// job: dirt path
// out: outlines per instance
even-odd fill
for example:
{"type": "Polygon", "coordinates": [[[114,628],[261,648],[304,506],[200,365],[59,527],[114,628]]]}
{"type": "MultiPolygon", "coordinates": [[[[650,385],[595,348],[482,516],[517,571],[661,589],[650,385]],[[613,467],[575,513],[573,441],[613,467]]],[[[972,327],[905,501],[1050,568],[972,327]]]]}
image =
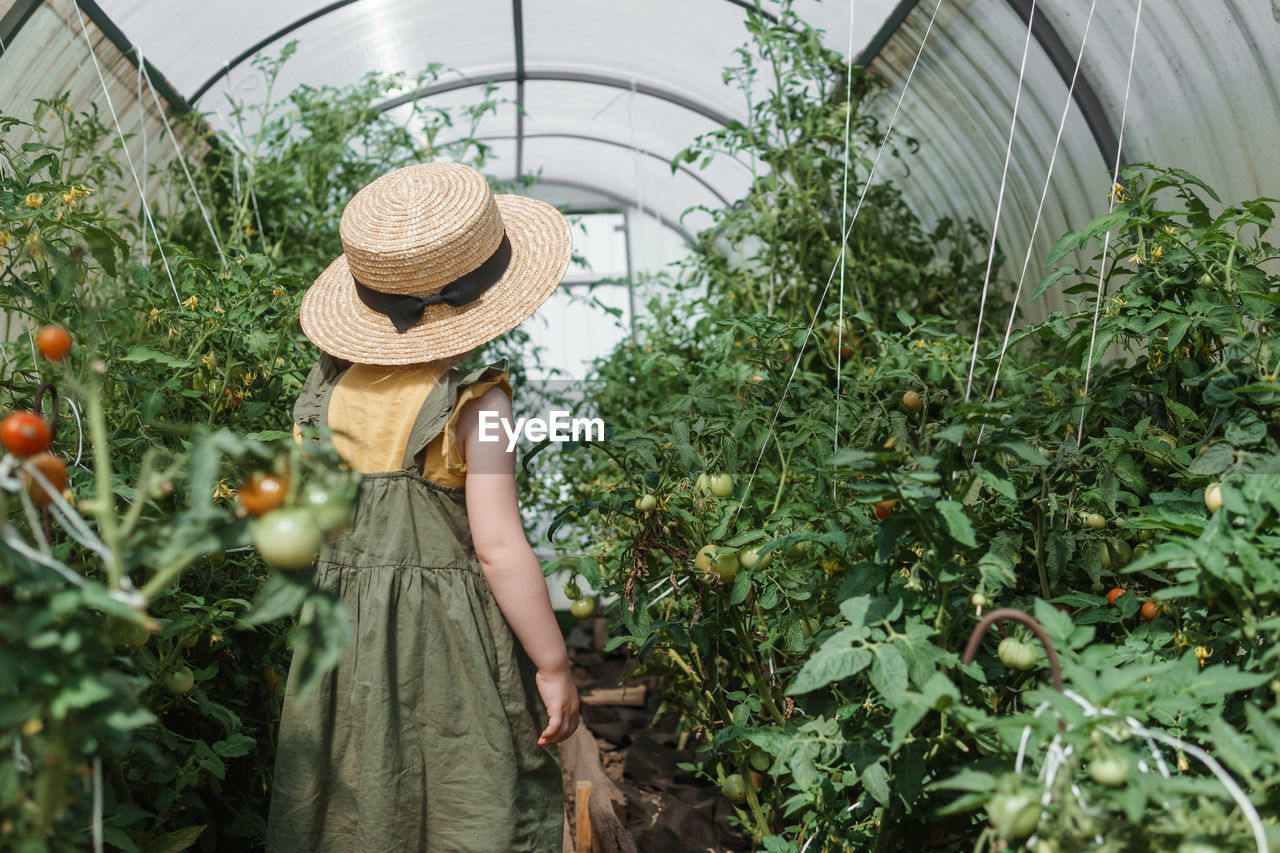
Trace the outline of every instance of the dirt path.
{"type": "MultiPolygon", "coordinates": [[[[692,747],[678,750],[674,718],[669,716],[654,727],[649,725],[660,703],[660,686],[654,678],[627,682],[646,685],[645,707],[614,705],[582,705],[582,719],[598,742],[603,770],[626,797],[626,826],[641,853],[746,853],[752,849],[749,841],[730,826],[731,805],[717,789],[677,766],[681,763],[696,763],[699,759],[692,747]]],[[[605,654],[595,650],[599,639],[581,625],[570,634],[569,646],[574,678],[582,694],[596,688],[622,687],[624,675],[636,669],[636,660],[619,653],[605,654]]],[[[566,777],[566,803],[572,830],[574,781],[566,777]]]]}

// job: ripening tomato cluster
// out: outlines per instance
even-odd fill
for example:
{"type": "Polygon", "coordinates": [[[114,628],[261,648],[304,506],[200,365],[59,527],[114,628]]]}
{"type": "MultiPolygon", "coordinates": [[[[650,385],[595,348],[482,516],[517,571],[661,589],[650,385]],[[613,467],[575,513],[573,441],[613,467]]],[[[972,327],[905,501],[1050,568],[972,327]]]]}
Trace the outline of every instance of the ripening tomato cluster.
{"type": "Polygon", "coordinates": [[[254,517],[252,533],[253,543],[264,560],[275,568],[290,571],[306,568],[314,562],[325,537],[339,534],[350,524],[353,508],[349,500],[339,492],[318,484],[306,484],[295,503],[289,505],[290,481],[286,476],[270,473],[258,473],[248,478],[239,489],[239,500],[246,513],[254,517]]]}

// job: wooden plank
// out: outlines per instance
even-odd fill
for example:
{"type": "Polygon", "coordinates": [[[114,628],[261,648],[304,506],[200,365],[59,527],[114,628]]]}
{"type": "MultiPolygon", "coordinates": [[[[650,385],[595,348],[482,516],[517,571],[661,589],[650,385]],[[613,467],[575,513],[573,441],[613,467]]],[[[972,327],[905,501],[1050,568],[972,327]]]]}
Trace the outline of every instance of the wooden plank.
{"type": "Polygon", "coordinates": [[[589,803],[592,792],[592,785],[590,781],[581,780],[576,783],[575,809],[576,829],[576,853],[591,853],[592,843],[591,821],[589,803]]]}
{"type": "MultiPolygon", "coordinates": [[[[562,764],[566,772],[576,785],[590,784],[592,794],[587,804],[592,853],[637,853],[635,841],[626,829],[626,797],[604,771],[600,758],[598,745],[585,724],[581,724],[571,737],[559,745],[562,764]]],[[[583,853],[580,844],[575,853],[583,853]]],[[[580,829],[584,819],[578,817],[580,829]]]]}
{"type": "Polygon", "coordinates": [[[597,688],[581,694],[580,699],[581,704],[598,706],[605,705],[644,707],[646,699],[646,687],[643,683],[615,688],[597,688]]]}

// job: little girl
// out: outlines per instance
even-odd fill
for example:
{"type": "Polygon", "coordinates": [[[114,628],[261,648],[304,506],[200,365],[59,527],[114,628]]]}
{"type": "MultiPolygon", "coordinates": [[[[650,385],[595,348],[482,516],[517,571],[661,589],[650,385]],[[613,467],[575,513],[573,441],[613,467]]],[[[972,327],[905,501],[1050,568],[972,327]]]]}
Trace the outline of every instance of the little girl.
{"type": "Polygon", "coordinates": [[[351,527],[324,545],[315,570],[315,583],[341,599],[352,631],[339,662],[305,703],[297,701],[291,684],[284,697],[266,843],[268,853],[420,851],[434,853],[551,853],[562,848],[563,800],[557,744],[578,726],[578,699],[540,565],[525,538],[516,496],[515,459],[504,441],[481,440],[480,412],[511,420],[511,391],[504,361],[464,373],[457,366],[469,351],[513,328],[535,311],[556,287],[568,264],[572,241],[567,221],[550,205],[517,195],[494,195],[482,175],[461,164],[429,163],[397,169],[360,190],[345,207],[339,228],[345,252],[309,288],[299,313],[304,332],[323,352],[294,408],[297,427],[328,431],[342,459],[364,474],[351,527]]]}

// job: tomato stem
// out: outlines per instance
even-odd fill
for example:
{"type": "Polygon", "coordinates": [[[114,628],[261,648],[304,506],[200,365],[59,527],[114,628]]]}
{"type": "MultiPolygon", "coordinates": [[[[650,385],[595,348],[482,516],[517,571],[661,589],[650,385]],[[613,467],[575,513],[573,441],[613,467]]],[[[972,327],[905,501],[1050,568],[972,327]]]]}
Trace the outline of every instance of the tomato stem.
{"type": "MultiPolygon", "coordinates": [[[[89,394],[88,417],[94,460],[96,495],[94,510],[110,558],[104,561],[108,577],[108,587],[113,590],[121,589],[122,562],[113,486],[113,477],[100,383],[95,379],[90,383],[89,394]]],[[[138,498],[141,503],[145,498],[138,498]]]]}

